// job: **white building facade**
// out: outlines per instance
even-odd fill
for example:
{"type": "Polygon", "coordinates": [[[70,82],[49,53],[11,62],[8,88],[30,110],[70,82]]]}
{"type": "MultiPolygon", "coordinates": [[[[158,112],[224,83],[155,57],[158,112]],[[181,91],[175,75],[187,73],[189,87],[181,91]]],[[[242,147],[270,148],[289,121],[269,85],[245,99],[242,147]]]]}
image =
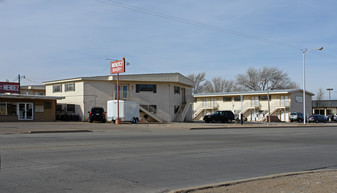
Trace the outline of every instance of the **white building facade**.
{"type": "MultiPolygon", "coordinates": [[[[289,121],[289,116],[291,112],[303,112],[303,90],[299,89],[293,89],[289,90],[275,90],[267,92],[267,91],[238,92],[220,93],[208,93],[196,94],[194,95],[193,114],[193,120],[202,120],[203,116],[218,110],[229,110],[236,114],[242,114],[246,117],[248,121],[266,121],[270,113],[271,121],[289,121]]],[[[312,99],[313,93],[306,92],[306,114],[311,116],[312,110],[312,99]]]]}
{"type": "MultiPolygon", "coordinates": [[[[148,121],[166,122],[177,121],[192,121],[192,102],[193,104],[192,87],[193,83],[190,79],[178,73],[160,73],[158,74],[146,74],[124,75],[119,75],[119,81],[120,99],[135,101],[140,104],[141,116],[141,120],[148,121]]],[[[112,100],[117,98],[117,75],[112,75],[108,76],[88,77],[83,77],[43,82],[46,86],[46,96],[62,96],[66,98],[58,101],[58,111],[65,114],[74,114],[79,115],[81,121],[86,121],[88,118],[88,112],[93,107],[102,107],[107,111],[107,101],[112,100]]]]}

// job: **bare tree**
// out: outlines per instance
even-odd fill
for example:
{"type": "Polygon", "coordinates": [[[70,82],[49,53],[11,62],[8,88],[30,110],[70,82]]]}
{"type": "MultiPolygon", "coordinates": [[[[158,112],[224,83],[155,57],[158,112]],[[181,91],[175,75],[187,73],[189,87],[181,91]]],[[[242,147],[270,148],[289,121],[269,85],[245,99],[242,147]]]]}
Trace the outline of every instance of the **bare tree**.
{"type": "Polygon", "coordinates": [[[224,79],[220,77],[215,77],[210,81],[207,80],[204,85],[204,91],[210,93],[228,92],[234,91],[235,89],[235,85],[234,81],[224,79]]]}
{"type": "Polygon", "coordinates": [[[325,93],[324,95],[324,91],[323,88],[319,88],[316,94],[316,100],[323,100],[325,93]]]}
{"type": "Polygon", "coordinates": [[[203,91],[203,83],[205,80],[206,73],[204,72],[196,74],[190,74],[186,76],[193,81],[193,86],[192,91],[193,95],[195,93],[199,93],[203,91]]]}
{"type": "Polygon", "coordinates": [[[239,74],[236,79],[237,83],[241,88],[241,90],[252,90],[256,91],[260,90],[264,90],[271,89],[269,90],[283,89],[287,89],[298,88],[298,86],[295,82],[291,81],[286,72],[284,72],[276,67],[264,67],[261,69],[256,69],[251,67],[247,70],[246,74],[239,74]]]}

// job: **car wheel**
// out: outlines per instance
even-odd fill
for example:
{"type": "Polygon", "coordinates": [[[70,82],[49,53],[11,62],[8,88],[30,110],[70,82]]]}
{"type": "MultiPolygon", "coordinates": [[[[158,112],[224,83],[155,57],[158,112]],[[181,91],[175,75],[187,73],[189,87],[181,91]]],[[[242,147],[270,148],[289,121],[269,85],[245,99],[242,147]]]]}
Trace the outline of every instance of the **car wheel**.
{"type": "Polygon", "coordinates": [[[210,121],[209,120],[205,120],[206,123],[210,123],[210,121]]]}
{"type": "Polygon", "coordinates": [[[103,118],[102,123],[105,123],[107,121],[104,119],[103,118]]]}

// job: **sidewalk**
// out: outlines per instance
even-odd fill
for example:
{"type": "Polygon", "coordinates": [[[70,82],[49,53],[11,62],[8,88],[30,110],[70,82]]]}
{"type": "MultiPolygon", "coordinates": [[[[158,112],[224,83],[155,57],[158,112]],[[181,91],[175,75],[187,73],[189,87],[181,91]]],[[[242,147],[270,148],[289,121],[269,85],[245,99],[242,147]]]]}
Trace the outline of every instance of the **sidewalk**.
{"type": "Polygon", "coordinates": [[[288,173],[276,175],[266,176],[262,177],[228,182],[226,182],[219,184],[208,185],[204,186],[172,191],[169,193],[237,193],[270,193],[274,192],[283,193],[316,193],[320,192],[329,193],[337,193],[337,170],[333,169],[331,170],[322,170],[312,171],[293,173],[288,173]]]}
{"type": "Polygon", "coordinates": [[[99,123],[77,122],[60,122],[0,122],[0,134],[11,134],[45,132],[85,132],[104,131],[132,129],[172,129],[195,130],[214,129],[257,128],[278,128],[305,127],[337,127],[337,122],[323,123],[318,124],[314,123],[303,125],[303,123],[284,123],[280,122],[276,123],[264,123],[246,122],[242,125],[237,123],[206,123],[202,121],[198,121],[185,123],[178,122],[164,123],[143,123],[135,124],[125,123],[118,125],[111,123],[99,123]]]}

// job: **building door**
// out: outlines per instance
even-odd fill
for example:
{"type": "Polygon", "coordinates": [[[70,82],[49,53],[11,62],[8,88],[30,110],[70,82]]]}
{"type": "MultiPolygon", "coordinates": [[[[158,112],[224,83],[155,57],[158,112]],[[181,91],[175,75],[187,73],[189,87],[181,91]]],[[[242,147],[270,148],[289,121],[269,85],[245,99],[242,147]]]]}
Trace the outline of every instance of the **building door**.
{"type": "Polygon", "coordinates": [[[17,108],[18,116],[18,120],[33,120],[33,112],[34,114],[33,107],[33,103],[18,103],[17,108]]]}

